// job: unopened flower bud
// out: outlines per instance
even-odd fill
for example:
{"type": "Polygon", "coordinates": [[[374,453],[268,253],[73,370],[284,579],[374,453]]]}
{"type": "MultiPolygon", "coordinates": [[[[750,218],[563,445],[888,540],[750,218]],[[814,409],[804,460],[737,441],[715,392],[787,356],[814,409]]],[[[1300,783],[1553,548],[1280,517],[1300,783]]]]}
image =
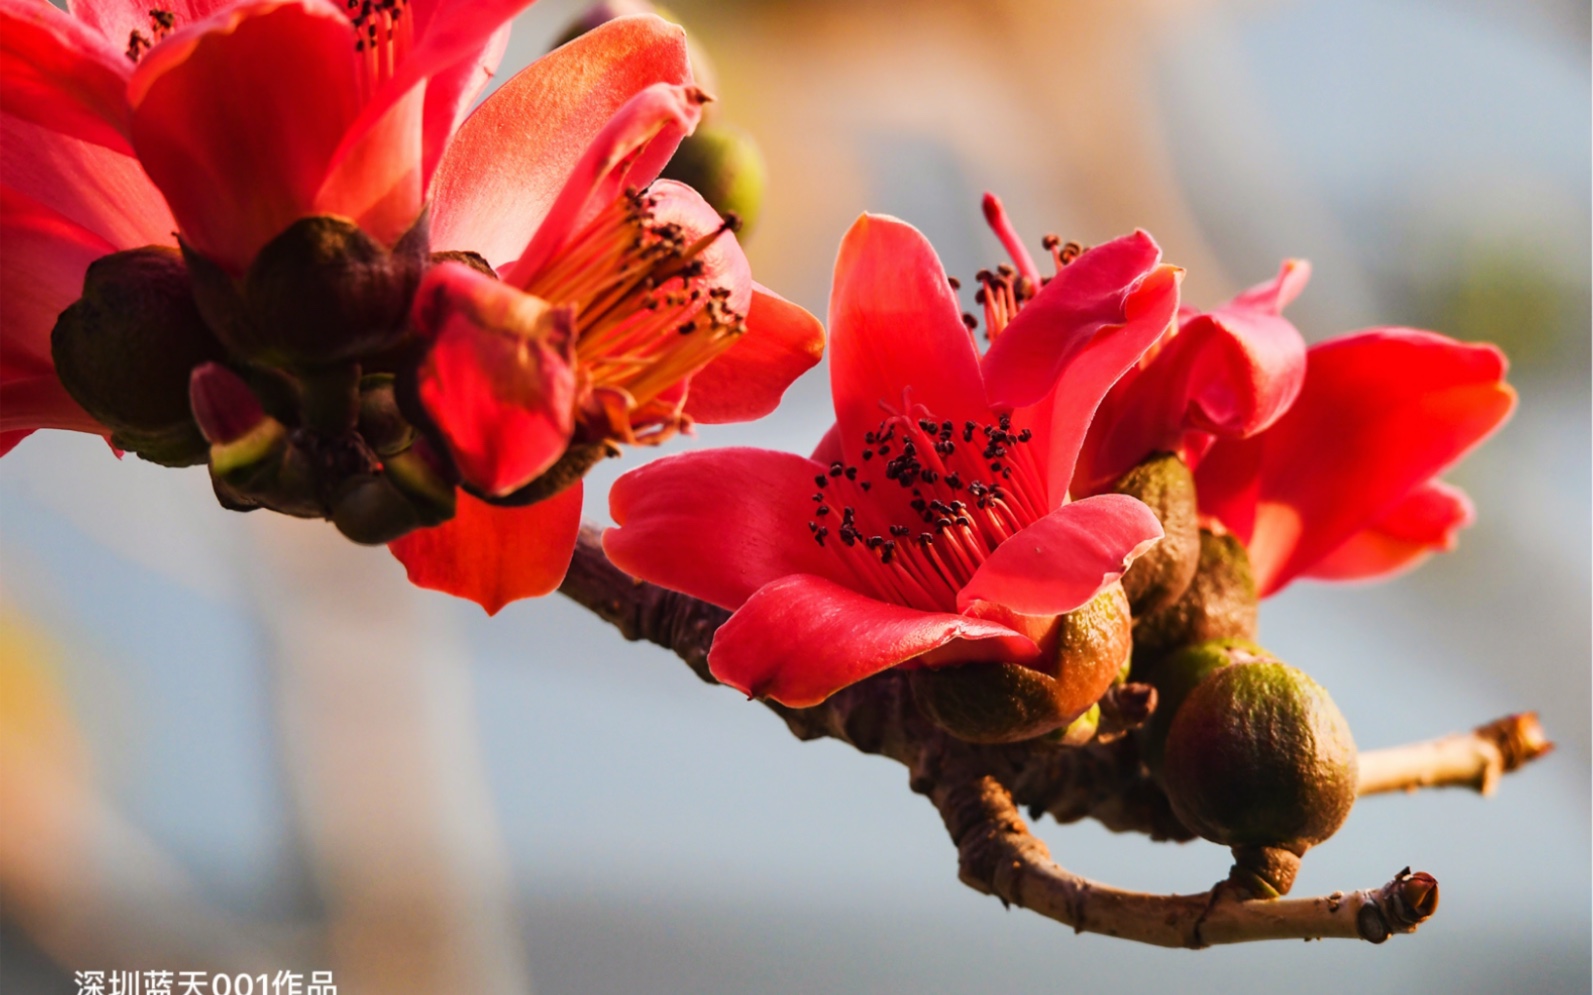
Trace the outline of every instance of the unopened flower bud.
{"type": "Polygon", "coordinates": [[[1042,659],[1029,666],[1007,663],[979,663],[918,669],[910,672],[914,696],[925,715],[952,735],[976,743],[1000,743],[1021,741],[1065,728],[1089,711],[1117,678],[1130,654],[1130,618],[1122,586],[1114,584],[1082,608],[1052,619],[1037,641],[1043,652],[1042,659]]]}
{"type": "Polygon", "coordinates": [[[401,492],[383,474],[363,474],[348,478],[339,485],[331,500],[332,521],[339,531],[354,542],[367,545],[380,545],[397,539],[422,525],[419,513],[401,492]]]}
{"type": "Polygon", "coordinates": [[[231,350],[254,363],[271,366],[308,367],[357,359],[392,346],[407,332],[409,308],[427,259],[428,230],[425,217],[390,250],[345,218],[323,215],[300,218],[261,249],[240,281],[185,244],[184,253],[195,278],[195,295],[204,318],[231,350]]]}
{"type": "Polygon", "coordinates": [[[1155,686],[1157,705],[1140,730],[1139,739],[1141,757],[1154,777],[1161,779],[1166,737],[1175,716],[1189,693],[1207,677],[1217,670],[1235,663],[1277,662],[1268,652],[1253,642],[1243,639],[1220,639],[1189,646],[1142,667],[1136,666],[1134,676],[1155,686]]]}
{"type": "Polygon", "coordinates": [[[1222,665],[1199,682],[1178,707],[1167,734],[1163,764],[1165,790],[1174,813],[1186,827],[1208,840],[1234,847],[1240,873],[1257,876],[1281,894],[1292,880],[1287,859],[1267,852],[1278,849],[1296,855],[1330,837],[1345,821],[1357,795],[1357,752],[1347,721],[1324,689],[1301,671],[1275,661],[1222,665]]]}
{"type": "Polygon", "coordinates": [[[169,248],[152,246],[115,253],[94,261],[86,271],[82,296],[59,315],[50,340],[56,371],[67,391],[94,418],[112,430],[114,443],[154,462],[180,467],[203,462],[208,448],[189,412],[189,373],[196,365],[223,357],[222,347],[207,328],[194,302],[190,277],[179,253],[169,248]]]}
{"type": "Polygon", "coordinates": [[[1164,608],[1137,616],[1134,625],[1134,654],[1136,661],[1152,658],[1183,646],[1224,638],[1254,639],[1259,604],[1247,552],[1238,538],[1202,530],[1200,534],[1200,555],[1195,577],[1178,600],[1164,608]]]}
{"type": "Polygon", "coordinates": [[[374,452],[383,457],[392,456],[409,448],[415,440],[415,430],[400,411],[395,389],[395,378],[390,373],[365,376],[360,383],[360,405],[358,417],[358,431],[374,452]]]}
{"type": "Polygon", "coordinates": [[[1182,596],[1194,579],[1199,563],[1201,545],[1193,475],[1180,457],[1160,452],[1149,457],[1118,480],[1112,487],[1113,492],[1135,497],[1151,508],[1163,527],[1164,535],[1161,541],[1136,559],[1121,579],[1134,615],[1138,617],[1170,606],[1182,596]]]}
{"type": "Polygon", "coordinates": [[[739,219],[743,233],[754,227],[760,215],[767,182],[767,169],[756,141],[744,131],[729,125],[700,125],[695,132],[684,139],[661,174],[662,178],[677,180],[694,188],[722,217],[739,219]]]}
{"type": "Polygon", "coordinates": [[[385,458],[383,464],[384,476],[406,496],[415,507],[423,525],[429,526],[440,524],[452,518],[456,509],[456,488],[452,477],[446,470],[443,460],[436,456],[426,439],[419,439],[409,449],[385,458]]]}
{"type": "Polygon", "coordinates": [[[1065,746],[1082,746],[1091,742],[1095,737],[1099,728],[1101,719],[1101,710],[1098,702],[1061,731],[1059,741],[1065,746]]]}
{"type": "MultiPolygon", "coordinates": [[[[213,446],[226,446],[237,442],[274,420],[270,418],[249,386],[240,376],[219,362],[208,362],[193,368],[189,380],[189,401],[193,417],[205,439],[213,446]]],[[[281,425],[275,425],[280,434],[281,425]]]]}

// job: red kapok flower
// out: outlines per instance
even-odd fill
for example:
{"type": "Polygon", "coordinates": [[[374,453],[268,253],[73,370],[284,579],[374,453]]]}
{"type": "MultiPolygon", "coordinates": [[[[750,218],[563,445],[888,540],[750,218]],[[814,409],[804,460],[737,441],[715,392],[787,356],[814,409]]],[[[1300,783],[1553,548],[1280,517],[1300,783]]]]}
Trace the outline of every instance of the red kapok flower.
{"type": "MultiPolygon", "coordinates": [[[[1157,452],[1174,452],[1194,469],[1200,511],[1207,524],[1230,531],[1247,544],[1259,594],[1274,594],[1298,575],[1331,580],[1370,579],[1409,569],[1431,552],[1452,549],[1458,532],[1472,522],[1473,510],[1465,494],[1435,478],[1500,425],[1514,407],[1514,392],[1504,381],[1505,357],[1492,345],[1460,343],[1431,332],[1394,328],[1372,329],[1306,348],[1302,336],[1280,313],[1303,289],[1311,272],[1304,260],[1288,260],[1274,279],[1251,288],[1212,312],[1182,311],[1177,322],[1106,395],[1092,423],[1071,485],[1074,495],[1099,493],[1143,459],[1157,452]]],[[[1006,325],[1026,304],[1016,277],[1034,278],[1034,267],[995,198],[986,195],[986,215],[1015,262],[1006,273],[986,274],[986,319],[1004,347],[1039,359],[1062,348],[1044,324],[1006,325]]],[[[1067,251],[1048,239],[1060,269],[1067,251]]]]}
{"type": "Polygon", "coordinates": [[[0,0],[0,85],[8,95],[0,120],[5,196],[0,212],[0,278],[7,302],[0,339],[4,415],[0,417],[0,454],[38,427],[106,431],[71,399],[55,375],[49,337],[57,316],[79,296],[88,264],[114,251],[174,243],[173,232],[236,274],[262,245],[301,215],[332,212],[353,219],[389,244],[416,222],[428,179],[450,134],[486,82],[507,41],[507,20],[528,1],[452,3],[441,0],[395,0],[339,6],[319,0],[289,3],[180,0],[158,6],[124,0],[82,0],[67,12],[36,0],[0,0]]]}
{"type": "Polygon", "coordinates": [[[614,443],[657,443],[690,424],[750,420],[773,411],[787,385],[823,355],[823,329],[811,315],[756,284],[730,227],[688,186],[654,179],[680,140],[697,123],[703,96],[692,84],[683,34],[655,18],[624,18],[604,25],[546,57],[496,92],[467,122],[438,170],[434,247],[474,251],[502,275],[502,281],[464,263],[446,263],[429,270],[416,297],[414,322],[432,346],[417,375],[417,393],[465,485],[458,518],[392,543],[416,583],[468,597],[494,612],[509,600],[546,593],[556,587],[569,563],[579,525],[580,469],[548,475],[576,447],[572,460],[590,460],[614,443]],[[600,127],[581,139],[552,145],[526,165],[494,152],[504,136],[543,116],[589,122],[588,107],[561,105],[554,87],[573,64],[589,64],[601,38],[645,29],[657,36],[642,58],[606,66],[613,79],[593,95],[626,94],[600,127]],[[499,553],[507,545],[527,546],[533,532],[538,553],[511,565],[499,553]],[[484,501],[531,504],[498,509],[484,501]]]}
{"type": "Polygon", "coordinates": [[[605,534],[605,549],[617,565],[642,578],[736,610],[716,634],[709,664],[718,679],[747,693],[804,707],[885,668],[993,661],[1033,663],[1052,618],[1089,602],[1162,534],[1153,514],[1133,498],[1109,495],[1068,503],[1066,490],[1085,425],[1098,400],[1174,317],[1180,271],[1164,265],[1150,236],[1139,232],[1092,250],[1046,285],[1014,323],[1057,323],[1059,346],[1035,371],[1029,357],[995,346],[982,361],[934,251],[918,231],[895,219],[865,215],[843,239],[830,302],[831,376],[837,422],[812,458],[754,449],[706,450],[665,458],[628,473],[614,486],[610,508],[620,527],[605,534]],[[1020,406],[999,400],[1037,385],[1041,395],[1020,406]]]}
{"type": "Polygon", "coordinates": [[[1515,391],[1503,381],[1508,364],[1493,345],[1462,343],[1428,331],[1379,327],[1312,346],[1300,396],[1274,426],[1250,438],[1218,440],[1195,467],[1201,515],[1215,519],[1246,543],[1260,594],[1271,595],[1299,576],[1343,581],[1384,576],[1413,566],[1430,552],[1452,549],[1457,531],[1471,523],[1473,509],[1463,493],[1435,478],[1494,431],[1514,409],[1515,391]]]}

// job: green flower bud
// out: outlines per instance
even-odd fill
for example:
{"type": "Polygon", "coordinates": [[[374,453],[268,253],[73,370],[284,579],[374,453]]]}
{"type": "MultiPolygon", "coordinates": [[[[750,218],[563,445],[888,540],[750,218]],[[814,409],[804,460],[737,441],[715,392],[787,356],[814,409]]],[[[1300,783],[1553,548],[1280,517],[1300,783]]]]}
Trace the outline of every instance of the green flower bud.
{"type": "Polygon", "coordinates": [[[1101,706],[1097,703],[1060,732],[1059,743],[1068,746],[1084,746],[1094,739],[1100,726],[1101,718],[1101,706]]]}
{"type": "Polygon", "coordinates": [[[691,135],[684,139],[660,175],[664,178],[678,180],[696,189],[721,216],[739,218],[744,233],[754,227],[761,212],[767,181],[767,172],[762,155],[755,141],[745,132],[728,125],[702,125],[691,135]]]}
{"type": "Polygon", "coordinates": [[[252,362],[268,366],[312,367],[356,359],[394,346],[407,332],[409,309],[428,256],[429,231],[425,215],[390,251],[344,217],[324,215],[300,218],[261,249],[240,281],[185,244],[182,250],[195,279],[195,298],[208,324],[231,350],[252,362]]]}
{"type": "Polygon", "coordinates": [[[977,743],[1007,743],[1032,738],[1068,727],[1092,708],[1120,673],[1131,652],[1130,617],[1122,586],[1114,584],[1080,609],[1057,617],[1039,642],[1045,656],[1031,667],[1008,663],[977,663],[912,670],[910,680],[920,710],[932,721],[956,737],[977,743]]]}
{"type": "Polygon", "coordinates": [[[1357,795],[1357,752],[1348,724],[1325,690],[1301,671],[1275,661],[1221,665],[1189,691],[1168,729],[1163,763],[1165,790],[1174,813],[1186,827],[1208,840],[1234,847],[1237,865],[1233,881],[1255,895],[1287,892],[1299,854],[1330,837],[1345,821],[1357,795]]]}
{"type": "Polygon", "coordinates": [[[51,334],[51,348],[56,371],[67,391],[94,418],[112,430],[114,443],[151,461],[174,467],[203,463],[209,449],[189,410],[189,373],[199,364],[222,358],[224,350],[206,326],[194,302],[190,274],[175,249],[151,246],[116,253],[94,261],[86,271],[82,296],[60,315],[51,334]]]}
{"type": "Polygon", "coordinates": [[[1187,645],[1225,638],[1254,639],[1256,632],[1258,601],[1247,552],[1238,538],[1201,530],[1199,563],[1193,580],[1178,600],[1167,607],[1138,616],[1134,624],[1135,660],[1148,659],[1187,645]]]}
{"type": "Polygon", "coordinates": [[[1217,670],[1235,663],[1258,662],[1277,662],[1264,649],[1246,639],[1222,639],[1200,643],[1154,661],[1143,674],[1136,666],[1135,678],[1149,682],[1156,688],[1156,707],[1139,731],[1141,757],[1154,777],[1160,780],[1167,733],[1180,707],[1189,693],[1207,677],[1217,670]]]}
{"type": "Polygon", "coordinates": [[[1195,577],[1199,563],[1201,544],[1193,476],[1181,458],[1172,454],[1161,453],[1152,455],[1122,477],[1112,487],[1113,492],[1138,498],[1155,513],[1164,530],[1164,538],[1136,560],[1121,579],[1134,615],[1138,617],[1170,606],[1182,596],[1195,577]]]}

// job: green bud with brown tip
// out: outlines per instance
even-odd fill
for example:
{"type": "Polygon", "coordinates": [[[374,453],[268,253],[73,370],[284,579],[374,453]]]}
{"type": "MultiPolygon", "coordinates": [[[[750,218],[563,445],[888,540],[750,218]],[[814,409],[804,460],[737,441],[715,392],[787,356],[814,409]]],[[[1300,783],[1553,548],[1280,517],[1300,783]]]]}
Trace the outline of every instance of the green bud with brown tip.
{"type": "Polygon", "coordinates": [[[1136,616],[1134,627],[1135,661],[1152,658],[1184,646],[1224,638],[1254,639],[1256,633],[1258,598],[1247,552],[1243,544],[1233,535],[1219,535],[1204,529],[1200,531],[1200,555],[1194,578],[1180,597],[1167,607],[1136,616]]]}
{"type": "Polygon", "coordinates": [[[1330,837],[1346,820],[1357,794],[1358,754],[1347,722],[1326,691],[1302,672],[1281,662],[1242,662],[1216,668],[1188,692],[1168,728],[1163,765],[1164,788],[1175,816],[1190,830],[1207,839],[1234,848],[1236,866],[1232,881],[1248,894],[1262,897],[1288,892],[1300,853],[1330,837]]]}
{"type": "Polygon", "coordinates": [[[1031,665],[981,662],[913,670],[910,679],[918,705],[925,716],[956,737],[976,743],[1008,743],[1036,737],[1067,727],[1089,711],[1116,680],[1131,652],[1131,625],[1126,596],[1119,584],[1113,584],[1083,607],[1052,619],[1037,640],[1043,657],[1031,665]]]}
{"type": "Polygon", "coordinates": [[[737,217],[743,234],[755,226],[760,215],[767,183],[767,171],[762,154],[755,140],[743,130],[729,125],[700,125],[695,132],[683,139],[674,155],[660,174],[662,178],[676,180],[692,187],[723,217],[737,217]]]}
{"type": "Polygon", "coordinates": [[[50,339],[55,370],[66,390],[89,414],[112,431],[114,443],[150,461],[173,467],[204,463],[209,448],[189,410],[189,377],[196,365],[223,358],[223,348],[207,328],[194,302],[190,276],[179,253],[167,247],[151,246],[107,255],[88,265],[81,297],[59,315],[50,339]]]}
{"type": "Polygon", "coordinates": [[[1164,537],[1133,563],[1121,579],[1135,617],[1167,608],[1181,597],[1193,581],[1199,565],[1201,543],[1193,475],[1181,457],[1167,453],[1157,453],[1141,462],[1111,486],[1113,492],[1135,497],[1150,508],[1162,525],[1164,537]]]}

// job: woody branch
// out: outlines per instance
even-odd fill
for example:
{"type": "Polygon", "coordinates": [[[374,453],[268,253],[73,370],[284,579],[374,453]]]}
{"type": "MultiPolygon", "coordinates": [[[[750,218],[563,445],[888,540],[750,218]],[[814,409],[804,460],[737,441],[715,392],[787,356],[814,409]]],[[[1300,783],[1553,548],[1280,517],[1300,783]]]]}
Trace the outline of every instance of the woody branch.
{"type": "MultiPolygon", "coordinates": [[[[1093,817],[1114,831],[1137,831],[1158,839],[1186,840],[1192,837],[1173,815],[1161,790],[1147,777],[1131,736],[1073,749],[1033,743],[981,747],[952,738],[919,716],[905,680],[891,670],[838,692],[819,706],[799,710],[767,702],[799,739],[833,738],[906,765],[911,788],[934,802],[959,852],[960,878],[970,887],[1076,928],[1157,945],[1192,948],[1256,940],[1340,937],[1382,942],[1395,932],[1411,932],[1437,908],[1437,881],[1428,874],[1402,871],[1382,887],[1307,899],[1242,900],[1221,885],[1195,895],[1158,895],[1127,891],[1089,881],[1058,866],[1018,813],[1025,806],[1033,819],[1047,813],[1062,823],[1093,817]]],[[[703,681],[714,682],[706,662],[714,633],[731,613],[717,606],[631,578],[610,563],[602,552],[598,529],[585,525],[561,592],[616,627],[626,639],[651,641],[677,654],[703,681]]],[[[1360,794],[1443,785],[1465,785],[1487,790],[1500,773],[1515,769],[1549,749],[1534,716],[1511,716],[1467,734],[1363,754],[1360,794]]]]}

